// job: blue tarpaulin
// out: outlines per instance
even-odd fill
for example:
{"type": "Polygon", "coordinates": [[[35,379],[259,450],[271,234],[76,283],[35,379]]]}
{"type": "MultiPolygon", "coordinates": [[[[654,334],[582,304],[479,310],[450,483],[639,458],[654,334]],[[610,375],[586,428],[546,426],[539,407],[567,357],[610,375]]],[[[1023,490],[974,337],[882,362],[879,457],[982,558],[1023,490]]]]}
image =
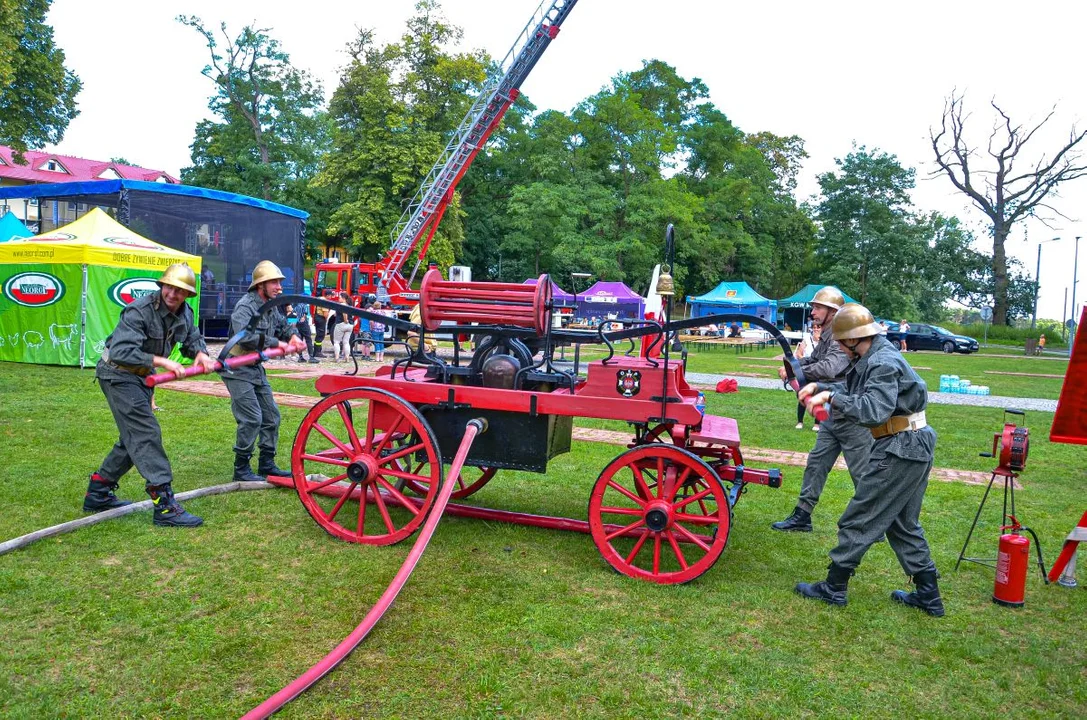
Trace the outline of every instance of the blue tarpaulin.
{"type": "Polygon", "coordinates": [[[34,234],[9,210],[0,220],[0,242],[6,242],[13,239],[29,237],[34,234]]]}

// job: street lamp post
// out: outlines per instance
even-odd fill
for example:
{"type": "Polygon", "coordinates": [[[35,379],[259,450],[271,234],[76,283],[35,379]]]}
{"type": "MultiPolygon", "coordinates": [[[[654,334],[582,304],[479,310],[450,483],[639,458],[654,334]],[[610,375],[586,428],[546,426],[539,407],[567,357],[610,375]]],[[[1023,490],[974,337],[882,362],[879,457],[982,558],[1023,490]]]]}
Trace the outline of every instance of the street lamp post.
{"type": "Polygon", "coordinates": [[[1072,289],[1072,299],[1071,303],[1072,313],[1072,331],[1071,338],[1069,342],[1069,355],[1070,357],[1075,343],[1078,320],[1076,316],[1076,290],[1078,266],[1078,247],[1080,236],[1075,236],[1075,242],[1074,263],[1072,289]]]}
{"type": "Polygon", "coordinates": [[[1031,329],[1034,330],[1036,325],[1040,280],[1040,267],[1042,244],[1045,242],[1061,241],[1061,237],[1055,237],[1049,240],[1043,240],[1038,243],[1036,272],[1035,277],[1035,286],[1033,307],[1032,316],[1031,329]]]}

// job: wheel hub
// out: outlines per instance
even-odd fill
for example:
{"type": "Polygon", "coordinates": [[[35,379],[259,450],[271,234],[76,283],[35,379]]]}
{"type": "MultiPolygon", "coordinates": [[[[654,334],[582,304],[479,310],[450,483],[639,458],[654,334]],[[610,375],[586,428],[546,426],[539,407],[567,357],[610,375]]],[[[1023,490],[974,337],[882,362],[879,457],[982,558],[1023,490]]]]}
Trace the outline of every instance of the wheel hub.
{"type": "Polygon", "coordinates": [[[664,501],[659,500],[650,503],[646,508],[644,517],[646,525],[652,532],[661,532],[667,529],[672,523],[672,518],[671,505],[664,501]]]}
{"type": "Polygon", "coordinates": [[[368,455],[361,455],[352,459],[351,463],[347,466],[346,471],[347,477],[351,482],[363,484],[368,482],[372,482],[377,473],[377,464],[374,458],[368,455]]]}

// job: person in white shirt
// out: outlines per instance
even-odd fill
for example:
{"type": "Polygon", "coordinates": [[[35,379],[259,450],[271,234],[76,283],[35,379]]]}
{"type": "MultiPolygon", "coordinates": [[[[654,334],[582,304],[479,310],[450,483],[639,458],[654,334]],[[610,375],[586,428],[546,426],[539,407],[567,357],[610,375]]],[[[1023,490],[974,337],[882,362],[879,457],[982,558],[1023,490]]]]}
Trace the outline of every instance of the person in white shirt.
{"type": "MultiPolygon", "coordinates": [[[[809,332],[804,332],[800,343],[794,356],[798,359],[809,356],[813,352],[815,347],[818,343],[821,335],[821,326],[816,326],[809,332]]],[[[804,417],[806,413],[806,406],[802,403],[798,403],[797,410],[797,423],[794,429],[801,430],[804,428],[804,417]]],[[[817,420],[812,427],[814,431],[819,431],[819,424],[817,420]]]]}

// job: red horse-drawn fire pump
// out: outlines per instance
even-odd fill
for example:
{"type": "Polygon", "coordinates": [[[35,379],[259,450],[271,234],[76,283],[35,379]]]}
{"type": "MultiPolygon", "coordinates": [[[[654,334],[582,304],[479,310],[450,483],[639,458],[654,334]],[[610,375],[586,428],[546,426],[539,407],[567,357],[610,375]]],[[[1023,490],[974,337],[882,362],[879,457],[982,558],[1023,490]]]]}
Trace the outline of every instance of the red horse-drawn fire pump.
{"type": "MultiPolygon", "coordinates": [[[[741,318],[777,332],[757,317],[726,315],[683,321],[622,321],[624,328],[614,332],[552,329],[553,305],[549,277],[543,274],[535,286],[492,282],[449,282],[433,269],[424,277],[420,292],[421,324],[382,317],[408,333],[409,354],[369,377],[328,374],[315,381],[323,396],[304,417],[292,447],[293,484],[308,513],[331,535],[350,542],[387,546],[410,537],[426,519],[443,482],[443,466],[451,463],[469,420],[482,418],[490,430],[474,440],[451,498],[465,500],[506,469],[544,473],[549,460],[570,450],[574,417],[622,420],[634,427],[630,445],[604,468],[589,492],[588,521],[532,515],[451,503],[447,513],[590,533],[606,562],[623,574],[663,584],[688,582],[713,567],[728,542],[733,508],[749,483],[780,487],[780,471],[745,467],[737,425],[734,419],[704,413],[704,399],[686,381],[684,356],[674,357],[680,329],[741,318]],[[586,373],[557,363],[553,352],[561,344],[601,344],[607,357],[587,363],[586,373]],[[452,358],[438,356],[431,343],[435,334],[454,338],[452,358]],[[469,354],[460,352],[460,343],[470,334],[476,348],[469,354]],[[630,350],[617,355],[614,343],[627,340],[630,350]]],[[[367,311],[318,300],[342,312],[369,317],[367,311]]],[[[788,362],[792,360],[788,342],[778,334],[788,362]]]]}

